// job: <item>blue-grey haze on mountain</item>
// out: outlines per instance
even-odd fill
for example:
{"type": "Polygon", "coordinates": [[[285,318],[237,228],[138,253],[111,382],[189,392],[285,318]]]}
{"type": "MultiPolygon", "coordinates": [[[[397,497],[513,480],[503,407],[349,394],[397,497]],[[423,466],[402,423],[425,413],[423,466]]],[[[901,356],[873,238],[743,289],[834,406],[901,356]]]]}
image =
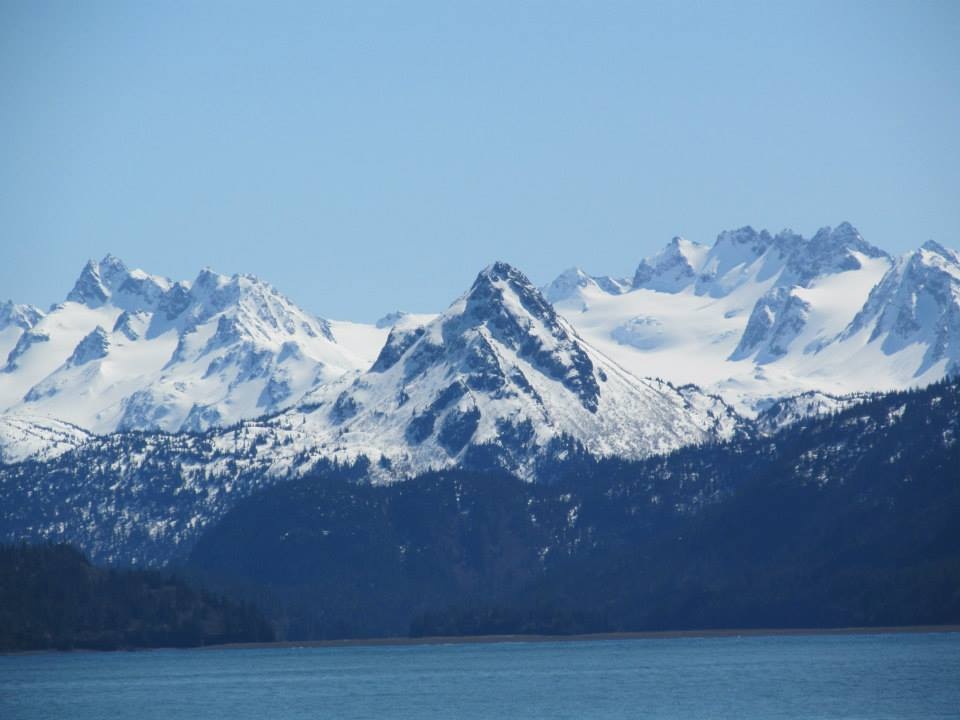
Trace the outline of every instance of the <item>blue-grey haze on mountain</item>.
{"type": "Polygon", "coordinates": [[[113,252],[133,265],[176,278],[192,278],[203,264],[227,273],[254,272],[322,316],[370,320],[392,309],[439,311],[496,257],[520,266],[539,284],[574,264],[596,273],[626,274],[676,233],[709,244],[719,230],[749,224],[812,235],[818,226],[852,220],[867,240],[895,254],[932,239],[956,247],[960,222],[960,49],[960,5],[951,2],[657,3],[235,3],[8,2],[0,4],[0,297],[44,306],[62,299],[85,259],[113,252]]]}

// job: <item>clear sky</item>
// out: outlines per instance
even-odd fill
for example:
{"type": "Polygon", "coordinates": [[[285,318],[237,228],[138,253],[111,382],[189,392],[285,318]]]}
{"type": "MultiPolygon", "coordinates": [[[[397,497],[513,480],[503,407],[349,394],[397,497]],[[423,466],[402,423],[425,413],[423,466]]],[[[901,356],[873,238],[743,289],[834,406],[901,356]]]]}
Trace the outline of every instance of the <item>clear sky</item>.
{"type": "Polygon", "coordinates": [[[0,0],[0,296],[45,306],[64,297],[86,259],[112,252],[135,266],[176,278],[193,278],[201,266],[260,275],[310,311],[327,317],[372,320],[390,310],[438,311],[467,287],[478,270],[496,258],[516,264],[540,284],[573,264],[595,273],[626,274],[676,234],[710,243],[721,229],[749,225],[811,233],[821,226],[851,220],[868,240],[892,252],[904,252],[931,238],[957,248],[960,236],[960,2],[598,2],[225,2],[0,0]]]}

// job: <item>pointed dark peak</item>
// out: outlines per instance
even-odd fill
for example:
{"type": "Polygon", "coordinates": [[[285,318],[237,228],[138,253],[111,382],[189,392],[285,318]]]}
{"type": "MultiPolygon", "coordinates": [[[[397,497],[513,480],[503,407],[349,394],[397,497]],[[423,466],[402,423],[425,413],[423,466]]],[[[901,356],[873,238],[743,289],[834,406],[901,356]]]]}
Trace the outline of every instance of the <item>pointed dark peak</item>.
{"type": "Polygon", "coordinates": [[[503,358],[501,348],[508,349],[545,376],[559,383],[576,396],[581,404],[593,413],[598,409],[600,392],[591,359],[576,337],[567,330],[545,298],[520,271],[505,263],[494,263],[479,273],[470,290],[430,325],[408,330],[394,327],[373,368],[373,372],[385,372],[396,365],[402,368],[403,383],[409,383],[440,365],[447,375],[456,374],[469,389],[496,397],[510,391],[511,384],[517,384],[511,363],[503,358]]]}
{"type": "MultiPolygon", "coordinates": [[[[595,412],[598,406],[600,392],[591,360],[576,338],[564,328],[553,308],[539,290],[533,286],[523,273],[506,263],[497,262],[482,271],[465,297],[463,311],[443,319],[442,334],[446,346],[455,347],[466,342],[478,355],[471,356],[471,363],[486,366],[487,354],[496,359],[496,352],[486,353],[476,337],[486,342],[477,332],[482,328],[491,338],[511,349],[545,375],[559,382],[576,395],[588,410],[595,412]]],[[[498,367],[479,374],[498,375],[498,367]]]]}
{"type": "Polygon", "coordinates": [[[474,283],[474,288],[479,284],[501,282],[509,282],[532,286],[527,277],[517,269],[508,263],[501,261],[496,261],[482,270],[478,275],[474,283]]]}
{"type": "Polygon", "coordinates": [[[125,279],[129,274],[129,270],[126,264],[121,260],[108,252],[98,264],[100,275],[108,287],[113,288],[125,279]]]}
{"type": "Polygon", "coordinates": [[[108,253],[102,260],[98,262],[91,259],[86,263],[72,289],[67,296],[67,300],[84,304],[91,307],[97,307],[108,301],[111,295],[129,276],[130,272],[126,265],[118,257],[108,253]]]}
{"type": "Polygon", "coordinates": [[[204,267],[200,271],[197,276],[192,285],[192,289],[203,291],[211,291],[217,288],[226,278],[208,267],[204,267]]]}
{"type": "Polygon", "coordinates": [[[99,264],[90,259],[82,270],[72,289],[67,296],[67,300],[87,305],[91,307],[97,307],[105,303],[109,296],[109,291],[105,286],[100,274],[99,264]]]}
{"type": "Polygon", "coordinates": [[[693,280],[696,274],[693,264],[695,255],[703,246],[679,236],[674,236],[659,253],[641,261],[636,270],[631,283],[633,288],[643,288],[666,292],[676,292],[693,280]]]}
{"type": "Polygon", "coordinates": [[[505,262],[495,262],[479,273],[466,297],[466,306],[465,318],[472,318],[467,322],[482,322],[500,316],[515,316],[515,308],[508,305],[505,293],[510,293],[516,296],[523,310],[550,326],[556,325],[556,313],[543,295],[522,272],[505,262]]]}

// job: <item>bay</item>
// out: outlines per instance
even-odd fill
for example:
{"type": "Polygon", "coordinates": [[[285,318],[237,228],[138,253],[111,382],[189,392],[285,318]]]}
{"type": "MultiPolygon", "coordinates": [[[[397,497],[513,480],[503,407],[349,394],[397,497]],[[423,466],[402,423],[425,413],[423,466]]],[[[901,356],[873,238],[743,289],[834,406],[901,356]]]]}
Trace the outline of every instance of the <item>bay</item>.
{"type": "Polygon", "coordinates": [[[795,718],[814,719],[955,718],[960,716],[960,633],[769,636],[430,645],[170,650],[107,653],[83,652],[0,656],[0,718],[7,720],[57,718],[79,720],[177,718],[241,719],[250,718],[638,718],[795,718]]]}

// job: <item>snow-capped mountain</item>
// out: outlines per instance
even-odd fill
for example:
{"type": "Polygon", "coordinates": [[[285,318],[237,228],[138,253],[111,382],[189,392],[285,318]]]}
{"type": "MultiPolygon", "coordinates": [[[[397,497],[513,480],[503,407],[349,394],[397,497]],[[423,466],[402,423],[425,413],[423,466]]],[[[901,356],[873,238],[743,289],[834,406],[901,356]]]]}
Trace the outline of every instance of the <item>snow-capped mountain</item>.
{"type": "MultiPolygon", "coordinates": [[[[300,409],[313,437],[336,448],[332,456],[384,458],[396,472],[412,472],[469,461],[471,453],[492,451],[510,469],[528,475],[529,466],[553,443],[570,438],[597,455],[638,457],[733,435],[739,428],[739,420],[722,402],[693,388],[678,389],[664,382],[634,377],[584,342],[520,271],[497,262],[480,273],[469,291],[440,316],[424,326],[394,328],[371,370],[358,378],[322,387],[308,395],[300,409]]],[[[281,424],[289,421],[290,413],[277,418],[281,424]]]]}
{"type": "Polygon", "coordinates": [[[871,292],[864,306],[839,337],[840,341],[851,341],[868,333],[866,345],[879,347],[882,352],[891,357],[915,347],[913,354],[922,348],[924,353],[913,376],[918,377],[960,373],[960,253],[929,240],[921,248],[902,257],[871,292]]]}
{"type": "MultiPolygon", "coordinates": [[[[70,506],[63,512],[94,536],[114,527],[103,548],[165,546],[168,552],[190,541],[240,499],[265,486],[326,467],[358,465],[372,482],[389,482],[442,467],[501,468],[531,481],[545,465],[581,448],[597,456],[639,458],[695,444],[742,436],[750,429],[723,401],[692,386],[675,387],[664,381],[635,378],[584,341],[519,271],[500,262],[481,271],[470,289],[443,313],[423,325],[415,318],[393,318],[394,325],[377,359],[368,370],[313,389],[298,405],[277,414],[199,433],[115,433],[90,438],[46,464],[7,467],[17,487],[5,486],[6,493],[23,492],[32,500],[14,508],[14,523],[25,522],[26,532],[48,535],[61,514],[55,493],[45,487],[44,472],[68,467],[70,506]],[[39,504],[45,507],[42,520],[26,518],[39,504]],[[110,498],[123,497],[122,511],[110,498]]],[[[102,361],[100,332],[82,338],[83,365],[102,361]]]]}
{"type": "Polygon", "coordinates": [[[20,426],[37,418],[50,418],[97,433],[119,430],[199,430],[281,410],[315,387],[370,366],[389,329],[319,319],[297,307],[268,284],[248,275],[225,277],[205,268],[192,282],[177,282],[126,267],[119,259],[109,255],[99,262],[88,262],[65,300],[44,313],[28,306],[0,305],[0,409],[20,426]]]}
{"type": "Polygon", "coordinates": [[[224,277],[205,270],[192,283],[174,282],[127,269],[113,257],[87,267],[66,301],[46,313],[10,306],[5,312],[8,350],[0,387],[14,399],[0,419],[0,461],[41,460],[4,466],[11,505],[4,522],[23,537],[85,536],[103,559],[165,561],[236,504],[263,486],[333,468],[384,483],[440,468],[501,468],[529,480],[549,480],[550,462],[583,449],[597,457],[642,458],[697,444],[769,433],[806,417],[832,413],[866,399],[846,392],[918,384],[956,367],[959,255],[932,243],[895,262],[845,224],[807,240],[791,232],[772,235],[747,228],[722,234],[711,249],[678,239],[641,265],[630,282],[572,272],[552,286],[553,305],[516,268],[497,262],[482,271],[468,291],[437,317],[392,313],[374,326],[329,322],[308,315],[267,285],[249,276],[224,277]],[[747,421],[713,390],[719,390],[759,416],[747,421]],[[169,432],[126,432],[144,426],[169,432]]]}
{"type": "Polygon", "coordinates": [[[787,230],[776,235],[747,227],[721,233],[712,247],[676,237],[660,253],[639,263],[629,290],[611,291],[580,270],[569,270],[548,287],[556,308],[592,344],[635,374],[654,375],[679,383],[695,383],[722,396],[746,414],[756,413],[768,404],[767,399],[814,391],[832,395],[920,386],[957,370],[960,306],[958,253],[932,242],[896,261],[869,243],[848,223],[822,229],[809,239],[787,230]]]}
{"type": "Polygon", "coordinates": [[[306,314],[268,285],[250,276],[225,277],[204,269],[192,283],[172,281],[132,269],[110,256],[85,267],[66,301],[42,315],[26,312],[0,377],[0,397],[8,406],[0,431],[7,459],[19,459],[40,449],[40,439],[52,439],[40,454],[50,457],[88,439],[85,433],[135,430],[204,431],[265,415],[264,421],[242,423],[242,431],[213,436],[218,453],[250,455],[252,447],[283,445],[254,463],[268,473],[294,472],[306,457],[351,461],[361,456],[380,461],[396,475],[469,462],[482,452],[495,455],[502,465],[529,477],[536,462],[570,441],[598,455],[637,457],[731,436],[741,429],[741,419],[717,398],[692,387],[677,388],[663,381],[637,378],[585,343],[518,270],[499,262],[482,271],[469,291],[439,317],[392,313],[371,327],[329,322],[306,314]],[[28,433],[24,429],[39,419],[47,419],[28,433]]]}
{"type": "Polygon", "coordinates": [[[556,303],[564,300],[572,296],[582,288],[595,287],[610,294],[620,294],[629,290],[631,286],[628,280],[615,278],[608,276],[590,276],[578,268],[571,268],[563,273],[543,289],[544,296],[550,303],[556,303]]]}
{"type": "Polygon", "coordinates": [[[246,422],[228,431],[209,436],[216,455],[274,477],[299,473],[321,460],[348,464],[363,458],[375,463],[374,475],[390,479],[448,466],[498,466],[532,480],[539,462],[567,451],[574,444],[598,456],[643,457],[689,445],[729,438],[745,431],[743,420],[723,401],[692,386],[676,387],[661,380],[636,378],[582,340],[519,270],[498,262],[480,273],[470,290],[429,323],[402,320],[393,327],[376,361],[366,373],[346,377],[312,391],[295,407],[270,418],[246,422]]]}
{"type": "Polygon", "coordinates": [[[804,237],[787,230],[774,235],[747,227],[721,233],[712,247],[676,237],[657,255],[642,261],[629,279],[566,271],[539,294],[517,270],[498,262],[482,273],[469,292],[440,316],[391,313],[374,324],[327,321],[303,311],[269,285],[249,275],[224,276],[205,269],[190,283],[132,270],[112,255],[86,265],[65,301],[45,311],[9,302],[0,307],[0,447],[7,459],[60,453],[93,434],[129,430],[204,431],[259,417],[269,418],[244,427],[283,429],[299,423],[289,445],[345,460],[362,455],[416,469],[466,462],[483,449],[514,456],[503,461],[523,472],[549,444],[571,439],[597,454],[644,455],[731,434],[739,425],[717,395],[743,415],[755,416],[776,400],[800,395],[782,421],[847,402],[823,399],[925,384],[960,369],[960,254],[933,242],[897,260],[870,244],[849,223],[804,237]]]}

